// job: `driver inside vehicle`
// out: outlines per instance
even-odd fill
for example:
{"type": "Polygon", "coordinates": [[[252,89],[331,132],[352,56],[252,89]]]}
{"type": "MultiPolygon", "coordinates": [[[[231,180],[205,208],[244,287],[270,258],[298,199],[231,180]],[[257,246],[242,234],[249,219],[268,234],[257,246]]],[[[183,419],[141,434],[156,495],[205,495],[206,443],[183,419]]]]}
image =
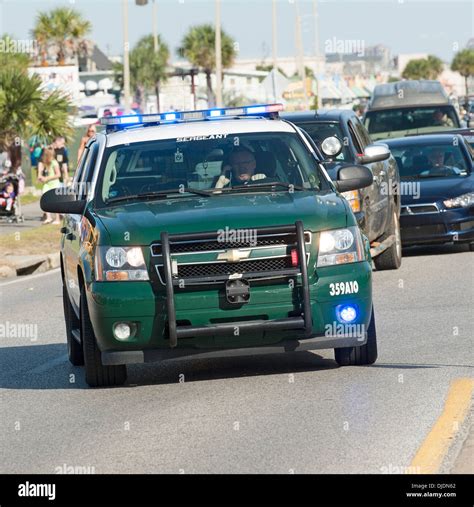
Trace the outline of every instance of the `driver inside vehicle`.
{"type": "Polygon", "coordinates": [[[223,169],[221,174],[216,183],[215,188],[222,188],[232,182],[235,185],[246,185],[253,181],[265,179],[266,175],[262,173],[255,173],[257,165],[255,154],[250,149],[243,147],[238,147],[233,149],[228,158],[228,162],[223,164],[223,169]]]}

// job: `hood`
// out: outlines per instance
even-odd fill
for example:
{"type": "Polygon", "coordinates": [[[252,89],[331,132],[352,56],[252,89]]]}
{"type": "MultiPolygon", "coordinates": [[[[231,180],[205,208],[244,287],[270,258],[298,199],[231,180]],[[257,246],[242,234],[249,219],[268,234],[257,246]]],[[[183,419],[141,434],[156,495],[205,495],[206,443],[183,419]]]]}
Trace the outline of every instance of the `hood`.
{"type": "Polygon", "coordinates": [[[432,178],[412,180],[401,180],[402,200],[402,205],[419,204],[439,202],[448,199],[456,197],[466,193],[474,191],[474,177],[472,173],[466,177],[450,177],[432,178]]]}
{"type": "Polygon", "coordinates": [[[255,194],[251,195],[239,194],[220,195],[208,197],[182,197],[165,200],[139,201],[118,204],[109,208],[97,209],[93,213],[100,220],[110,236],[110,245],[122,245],[127,232],[133,244],[146,245],[159,239],[160,233],[166,231],[171,234],[214,231],[228,227],[233,229],[266,227],[291,224],[298,220],[302,220],[306,230],[315,231],[343,227],[347,225],[348,214],[344,199],[332,192],[318,194],[306,191],[297,191],[293,193],[277,192],[273,194],[255,194]]]}

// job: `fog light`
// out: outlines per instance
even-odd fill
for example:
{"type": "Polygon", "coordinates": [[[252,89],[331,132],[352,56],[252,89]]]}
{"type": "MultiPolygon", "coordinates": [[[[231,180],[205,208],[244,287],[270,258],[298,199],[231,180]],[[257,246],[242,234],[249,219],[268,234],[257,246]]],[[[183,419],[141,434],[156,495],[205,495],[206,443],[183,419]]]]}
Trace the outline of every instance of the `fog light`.
{"type": "Polygon", "coordinates": [[[131,336],[131,332],[132,332],[130,324],[122,322],[114,324],[114,333],[115,337],[119,340],[126,340],[131,336]]]}
{"type": "Polygon", "coordinates": [[[355,321],[358,315],[357,307],[350,305],[341,305],[336,308],[337,317],[340,322],[345,323],[351,323],[355,321]]]}

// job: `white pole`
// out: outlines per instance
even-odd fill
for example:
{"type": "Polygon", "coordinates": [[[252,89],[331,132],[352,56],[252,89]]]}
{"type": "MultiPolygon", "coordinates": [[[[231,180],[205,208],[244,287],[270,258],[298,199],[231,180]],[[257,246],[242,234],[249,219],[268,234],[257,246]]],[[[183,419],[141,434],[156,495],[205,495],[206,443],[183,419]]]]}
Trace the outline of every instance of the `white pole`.
{"type": "Polygon", "coordinates": [[[124,84],[124,105],[126,109],[129,109],[131,104],[130,95],[130,78],[129,55],[129,47],[128,24],[128,0],[122,0],[123,14],[123,41],[124,45],[123,52],[123,62],[124,84]]]}
{"type": "Polygon", "coordinates": [[[222,64],[221,41],[221,4],[220,0],[216,0],[215,25],[215,52],[216,74],[216,107],[222,107],[222,64]]]}
{"type": "Polygon", "coordinates": [[[296,41],[298,60],[299,73],[302,80],[303,90],[303,101],[305,109],[308,110],[309,108],[309,104],[308,97],[306,91],[306,73],[304,61],[304,55],[302,35],[301,27],[302,21],[300,13],[299,8],[298,0],[295,1],[296,15],[296,41]]]}
{"type": "Polygon", "coordinates": [[[313,0],[313,12],[314,32],[314,36],[315,70],[315,75],[317,86],[317,108],[320,109],[321,107],[321,89],[319,80],[318,76],[321,72],[320,71],[320,58],[319,35],[319,29],[317,5],[317,0],[313,0]]]}
{"type": "Polygon", "coordinates": [[[158,51],[158,41],[157,20],[157,1],[153,0],[153,30],[154,50],[156,54],[158,51]]]}
{"type": "Polygon", "coordinates": [[[272,0],[272,58],[273,62],[272,77],[272,83],[274,103],[277,101],[276,88],[275,78],[275,74],[277,70],[277,17],[276,0],[272,0]]]}

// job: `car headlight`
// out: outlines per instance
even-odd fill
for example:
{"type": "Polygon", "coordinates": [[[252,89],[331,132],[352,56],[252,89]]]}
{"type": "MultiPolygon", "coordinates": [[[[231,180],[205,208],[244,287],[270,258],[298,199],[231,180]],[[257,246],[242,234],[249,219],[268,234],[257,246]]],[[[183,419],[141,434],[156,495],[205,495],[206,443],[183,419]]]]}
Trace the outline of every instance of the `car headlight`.
{"type": "Polygon", "coordinates": [[[464,194],[454,198],[442,201],[446,208],[466,207],[474,205],[474,192],[470,192],[465,194],[464,194]]]}
{"type": "Polygon", "coordinates": [[[148,271],[147,271],[141,247],[106,247],[102,246],[97,248],[95,258],[95,277],[96,281],[142,281],[149,280],[148,271]]]}
{"type": "Polygon", "coordinates": [[[359,262],[365,259],[363,244],[361,235],[358,227],[350,227],[348,228],[325,231],[320,232],[317,267],[322,267],[332,265],[359,262]]]}

